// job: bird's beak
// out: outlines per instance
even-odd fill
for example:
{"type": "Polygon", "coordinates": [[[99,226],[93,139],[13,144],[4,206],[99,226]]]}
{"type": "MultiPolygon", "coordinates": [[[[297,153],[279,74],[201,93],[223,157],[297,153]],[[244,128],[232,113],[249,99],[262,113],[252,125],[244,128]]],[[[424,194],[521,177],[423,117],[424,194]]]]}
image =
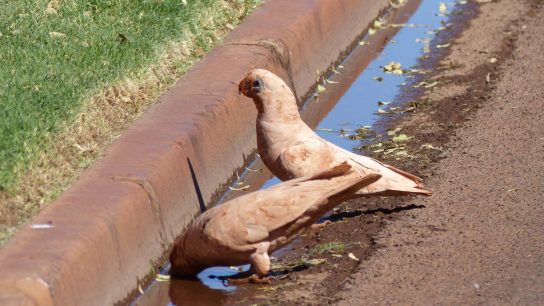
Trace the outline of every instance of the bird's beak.
{"type": "Polygon", "coordinates": [[[239,83],[239,95],[244,94],[244,95],[249,97],[250,91],[251,93],[251,88],[252,80],[246,77],[239,83]]]}

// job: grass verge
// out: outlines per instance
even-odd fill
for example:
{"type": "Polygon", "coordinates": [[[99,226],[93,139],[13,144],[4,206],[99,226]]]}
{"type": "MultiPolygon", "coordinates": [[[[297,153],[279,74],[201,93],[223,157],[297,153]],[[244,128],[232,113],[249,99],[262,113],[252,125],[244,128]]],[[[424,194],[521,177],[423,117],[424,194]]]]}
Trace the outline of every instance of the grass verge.
{"type": "Polygon", "coordinates": [[[259,0],[202,0],[186,1],[156,0],[132,1],[128,0],[104,1],[24,1],[5,2],[0,13],[0,80],[6,80],[0,83],[0,245],[44,206],[59,195],[77,176],[100,156],[106,146],[138,117],[195,62],[199,59],[256,6],[259,0]]]}

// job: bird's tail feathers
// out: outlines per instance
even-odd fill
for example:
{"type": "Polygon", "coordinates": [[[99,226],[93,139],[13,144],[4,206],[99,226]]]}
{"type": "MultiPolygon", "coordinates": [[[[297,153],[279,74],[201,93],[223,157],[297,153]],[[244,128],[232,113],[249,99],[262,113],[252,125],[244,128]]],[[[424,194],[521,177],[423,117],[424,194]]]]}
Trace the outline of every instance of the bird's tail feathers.
{"type": "Polygon", "coordinates": [[[343,175],[348,173],[352,168],[346,161],[336,166],[320,172],[313,175],[308,175],[293,179],[289,180],[292,184],[296,184],[301,182],[317,180],[327,179],[343,175]]]}
{"type": "Polygon", "coordinates": [[[389,165],[385,164],[382,163],[382,165],[391,170],[411,180],[412,180],[419,185],[422,181],[423,180],[419,177],[404,171],[389,165]]]}
{"type": "Polygon", "coordinates": [[[423,189],[423,186],[422,186],[418,184],[418,185],[414,187],[401,185],[399,184],[395,184],[391,186],[388,186],[387,190],[370,194],[368,195],[379,196],[401,196],[413,194],[418,195],[424,195],[428,196],[432,195],[432,192],[427,190],[423,189]]]}

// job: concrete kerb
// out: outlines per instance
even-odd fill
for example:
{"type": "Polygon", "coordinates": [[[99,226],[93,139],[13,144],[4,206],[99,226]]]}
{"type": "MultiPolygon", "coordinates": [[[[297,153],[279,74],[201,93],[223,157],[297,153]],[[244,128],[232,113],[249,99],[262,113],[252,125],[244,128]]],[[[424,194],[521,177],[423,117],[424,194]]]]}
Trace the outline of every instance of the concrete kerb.
{"type": "Polygon", "coordinates": [[[113,304],[127,297],[150,271],[150,263],[159,259],[177,236],[200,210],[188,163],[192,165],[206,204],[210,204],[233,177],[234,172],[253,156],[256,145],[254,127],[256,112],[251,102],[238,94],[237,82],[251,69],[256,67],[269,69],[287,80],[300,98],[314,86],[317,75],[326,71],[380,12],[389,5],[389,1],[285,0],[271,0],[266,2],[243,22],[226,40],[224,44],[216,48],[191,70],[140,119],[106,151],[105,156],[90,169],[68,190],[32,220],[32,224],[25,227],[0,251],[0,305],[104,305],[113,304]]]}

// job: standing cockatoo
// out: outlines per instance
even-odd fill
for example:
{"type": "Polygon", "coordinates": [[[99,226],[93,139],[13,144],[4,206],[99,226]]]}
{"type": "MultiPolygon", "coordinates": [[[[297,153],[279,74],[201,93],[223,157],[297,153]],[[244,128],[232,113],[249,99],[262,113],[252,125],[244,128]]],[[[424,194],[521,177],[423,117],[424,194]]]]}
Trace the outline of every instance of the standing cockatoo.
{"type": "Polygon", "coordinates": [[[185,234],[176,240],[170,259],[172,266],[170,272],[175,276],[192,277],[205,268],[213,266],[230,266],[251,263],[251,271],[256,274],[252,279],[256,281],[262,280],[270,270],[270,261],[269,254],[290,242],[302,233],[327,212],[339,204],[350,195],[353,191],[378,180],[381,176],[373,173],[364,175],[357,171],[349,171],[352,167],[345,162],[335,167],[312,175],[281,183],[270,188],[244,195],[212,208],[201,215],[189,227],[185,234]]]}
{"type": "Polygon", "coordinates": [[[294,95],[283,80],[271,72],[263,69],[254,69],[239,83],[239,91],[248,97],[252,98],[258,110],[258,115],[256,124],[258,151],[263,161],[273,174],[284,181],[290,179],[314,174],[337,165],[346,160],[355,169],[364,175],[373,174],[381,174],[381,179],[358,190],[353,196],[378,195],[431,194],[431,192],[424,190],[418,177],[385,164],[374,159],[347,151],[321,138],[308,126],[304,123],[300,116],[294,95]]]}

